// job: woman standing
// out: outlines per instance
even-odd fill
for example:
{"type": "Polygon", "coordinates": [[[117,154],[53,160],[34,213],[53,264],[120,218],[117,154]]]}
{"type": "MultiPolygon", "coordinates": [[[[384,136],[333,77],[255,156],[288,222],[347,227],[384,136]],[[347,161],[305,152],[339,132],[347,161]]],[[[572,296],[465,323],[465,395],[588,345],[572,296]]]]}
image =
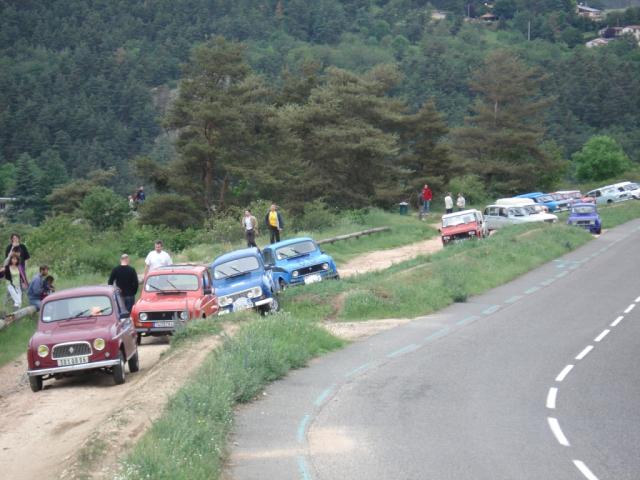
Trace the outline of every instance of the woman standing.
{"type": "Polygon", "coordinates": [[[22,275],[20,263],[20,257],[17,255],[11,255],[7,264],[4,269],[4,279],[8,282],[7,289],[9,296],[13,302],[15,308],[17,309],[22,306],[22,294],[21,283],[22,275]]]}
{"type": "Polygon", "coordinates": [[[20,271],[20,276],[16,278],[16,283],[22,286],[23,289],[28,288],[28,280],[26,274],[26,261],[30,259],[30,255],[25,244],[21,244],[21,239],[19,234],[13,233],[10,238],[10,243],[7,247],[5,253],[6,260],[5,258],[4,266],[8,265],[11,255],[17,255],[19,259],[20,271]]]}

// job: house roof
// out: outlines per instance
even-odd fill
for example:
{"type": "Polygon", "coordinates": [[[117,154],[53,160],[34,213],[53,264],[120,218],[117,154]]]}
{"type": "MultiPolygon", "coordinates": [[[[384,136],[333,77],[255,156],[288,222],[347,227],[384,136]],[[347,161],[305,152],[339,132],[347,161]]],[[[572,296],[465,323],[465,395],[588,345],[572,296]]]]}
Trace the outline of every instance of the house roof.
{"type": "Polygon", "coordinates": [[[593,13],[601,13],[602,11],[598,9],[590,7],[583,5],[579,5],[578,4],[577,9],[584,12],[593,13]]]}

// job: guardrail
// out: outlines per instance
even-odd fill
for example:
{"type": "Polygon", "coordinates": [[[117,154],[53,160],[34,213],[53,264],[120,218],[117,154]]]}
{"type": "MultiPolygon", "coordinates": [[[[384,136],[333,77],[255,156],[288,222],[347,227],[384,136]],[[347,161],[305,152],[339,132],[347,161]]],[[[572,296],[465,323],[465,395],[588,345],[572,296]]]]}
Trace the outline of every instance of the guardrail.
{"type": "Polygon", "coordinates": [[[317,242],[319,245],[329,243],[333,243],[337,241],[347,240],[353,238],[357,238],[375,233],[377,233],[391,230],[391,227],[376,227],[369,229],[365,230],[348,234],[332,237],[318,241],[317,242]]]}
{"type": "Polygon", "coordinates": [[[0,330],[4,329],[7,326],[13,322],[19,319],[32,314],[36,312],[35,306],[28,306],[6,315],[4,319],[0,319],[0,330]]]}

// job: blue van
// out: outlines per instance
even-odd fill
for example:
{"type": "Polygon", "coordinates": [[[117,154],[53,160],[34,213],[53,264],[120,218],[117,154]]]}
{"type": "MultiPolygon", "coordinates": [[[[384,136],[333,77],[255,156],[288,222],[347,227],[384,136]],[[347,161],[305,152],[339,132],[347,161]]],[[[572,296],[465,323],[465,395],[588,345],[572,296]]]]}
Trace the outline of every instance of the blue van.
{"type": "Polygon", "coordinates": [[[272,275],[272,270],[265,267],[262,256],[257,248],[248,248],[230,252],[216,258],[210,265],[211,274],[215,293],[218,299],[219,310],[218,314],[222,315],[241,310],[254,309],[263,314],[277,311],[279,307],[278,297],[279,287],[272,275]]]}
{"type": "Polygon", "coordinates": [[[299,237],[275,243],[263,248],[262,253],[266,267],[272,269],[274,280],[282,288],[291,285],[303,285],[321,281],[327,279],[339,279],[339,275],[333,258],[322,251],[313,239],[306,237],[299,237]]]}

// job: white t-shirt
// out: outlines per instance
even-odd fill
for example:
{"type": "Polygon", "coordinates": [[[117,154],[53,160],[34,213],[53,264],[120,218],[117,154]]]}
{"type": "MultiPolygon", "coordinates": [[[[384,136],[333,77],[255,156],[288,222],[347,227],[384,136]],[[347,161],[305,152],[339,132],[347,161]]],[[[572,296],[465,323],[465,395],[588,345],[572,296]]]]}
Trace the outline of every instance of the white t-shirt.
{"type": "Polygon", "coordinates": [[[253,230],[253,226],[252,219],[249,215],[249,217],[243,217],[243,220],[245,228],[248,232],[248,230],[253,230]]]}
{"type": "Polygon", "coordinates": [[[149,271],[157,268],[163,266],[171,265],[173,263],[171,258],[169,254],[164,250],[159,253],[152,249],[148,254],[145,260],[145,264],[149,267],[149,271]]]}
{"type": "Polygon", "coordinates": [[[461,196],[459,198],[458,196],[456,203],[458,208],[464,208],[465,206],[465,198],[461,196]]]}
{"type": "Polygon", "coordinates": [[[446,195],[444,199],[445,203],[445,207],[446,209],[450,209],[453,208],[453,201],[451,197],[451,196],[446,195]]]}

